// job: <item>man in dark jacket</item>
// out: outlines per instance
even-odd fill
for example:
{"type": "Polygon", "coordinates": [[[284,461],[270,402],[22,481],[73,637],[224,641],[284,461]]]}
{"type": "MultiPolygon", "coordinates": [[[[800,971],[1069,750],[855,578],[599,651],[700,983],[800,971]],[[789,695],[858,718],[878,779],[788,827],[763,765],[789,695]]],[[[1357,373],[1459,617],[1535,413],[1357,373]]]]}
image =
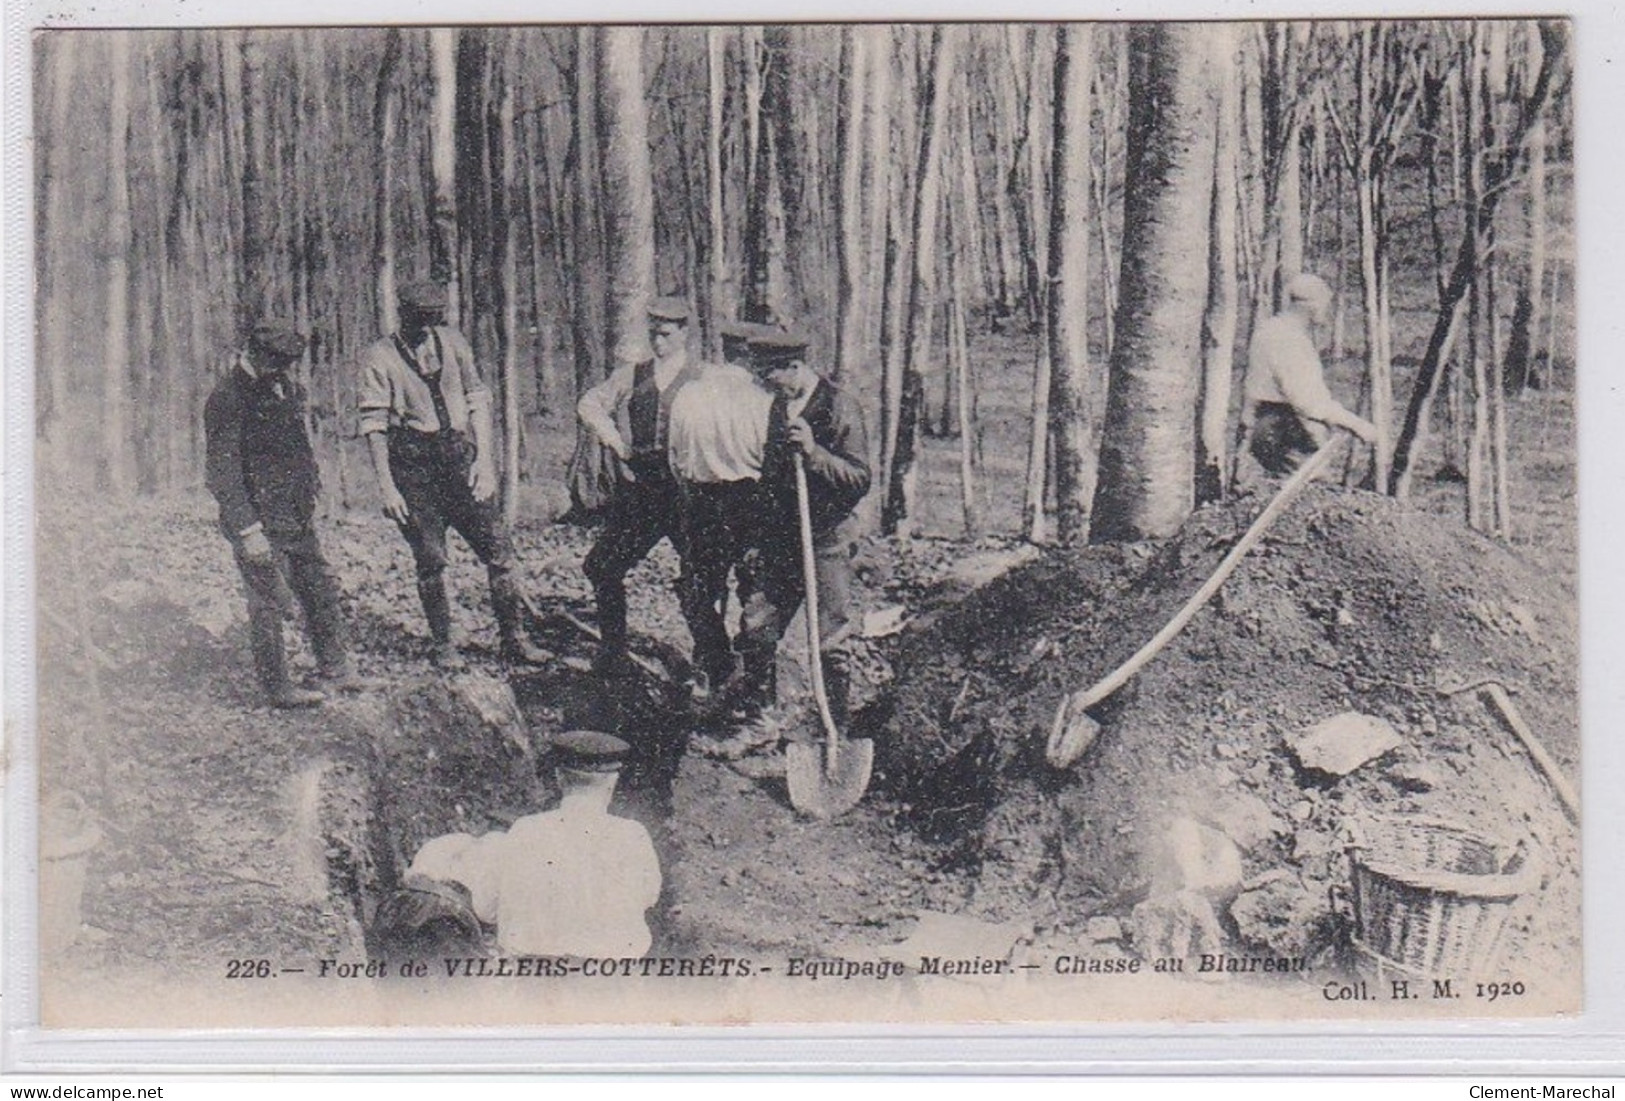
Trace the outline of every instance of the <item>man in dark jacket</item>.
{"type": "Polygon", "coordinates": [[[312,522],[320,478],[304,422],[306,397],[287,372],[303,353],[305,338],[291,326],[269,322],[258,325],[230,373],[216,386],[205,407],[206,483],[219,505],[221,531],[231,543],[247,592],[253,655],[258,678],[271,704],[279,708],[310,707],[323,702],[323,693],[294,686],[288,678],[281,623],[289,589],[304,609],[318,663],[318,677],[334,688],[354,685],[337,585],[322,553],[312,522]]]}
{"type": "Polygon", "coordinates": [[[851,638],[852,561],[857,537],[853,512],[871,487],[866,430],[856,400],[814,371],[807,362],[807,340],[790,332],[753,337],[750,346],[753,371],[774,391],[761,477],[761,524],[741,574],[744,621],[736,645],[744,666],[742,691],[733,695],[748,705],[761,705],[771,693],[776,646],[805,596],[794,464],[798,454],[805,466],[816,571],[824,677],[837,722],[845,718],[851,673],[845,643],[851,638]]]}

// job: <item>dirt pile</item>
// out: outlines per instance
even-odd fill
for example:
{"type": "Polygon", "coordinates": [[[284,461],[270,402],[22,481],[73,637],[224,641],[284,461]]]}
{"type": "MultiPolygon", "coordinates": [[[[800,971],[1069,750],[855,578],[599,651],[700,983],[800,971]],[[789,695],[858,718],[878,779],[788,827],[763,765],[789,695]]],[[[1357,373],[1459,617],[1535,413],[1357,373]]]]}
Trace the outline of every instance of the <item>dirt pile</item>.
{"type": "MultiPolygon", "coordinates": [[[[1197,513],[1169,543],[1052,554],[1010,572],[913,632],[902,647],[881,747],[882,778],[930,835],[963,837],[966,858],[980,867],[974,908],[988,915],[1050,911],[1059,931],[1081,931],[1093,915],[1132,918],[1135,906],[1155,896],[1159,870],[1194,846],[1208,870],[1235,859],[1235,882],[1210,886],[1230,941],[1301,953],[1334,921],[1325,889],[1345,877],[1341,837],[1351,818],[1370,813],[1429,814],[1498,836],[1532,840],[1550,865],[1547,913],[1514,923],[1523,936],[1553,946],[1578,933],[1573,836],[1543,780],[1473,693],[1447,696],[1439,688],[1494,676],[1513,689],[1525,718],[1572,777],[1577,774],[1577,635],[1572,594],[1502,546],[1389,499],[1316,487],[1295,504],[1207,607],[1135,681],[1099,708],[1100,738],[1070,771],[1053,770],[1043,759],[1044,739],[1059,698],[1108,674],[1157,630],[1198,587],[1264,504],[1257,496],[1197,513]],[[1350,710],[1387,721],[1400,743],[1342,777],[1307,767],[1292,747],[1313,725],[1350,710]]],[[[1159,916],[1140,912],[1142,938],[1159,916]]]]}

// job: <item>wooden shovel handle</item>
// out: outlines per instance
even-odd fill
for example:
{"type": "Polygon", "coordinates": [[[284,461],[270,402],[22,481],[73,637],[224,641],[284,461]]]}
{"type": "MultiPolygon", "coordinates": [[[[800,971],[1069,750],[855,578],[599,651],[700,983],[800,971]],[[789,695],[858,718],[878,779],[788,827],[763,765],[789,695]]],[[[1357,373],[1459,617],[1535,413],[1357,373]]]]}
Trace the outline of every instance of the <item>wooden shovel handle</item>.
{"type": "Polygon", "coordinates": [[[810,677],[817,708],[826,736],[825,770],[830,777],[836,776],[839,747],[839,734],[830,709],[822,671],[816,563],[810,515],[810,503],[803,457],[798,451],[794,456],[794,471],[797,495],[798,522],[805,594],[805,614],[810,662],[810,677]]]}
{"type": "Polygon", "coordinates": [[[1066,702],[1074,709],[1091,707],[1119,689],[1157,655],[1186,625],[1224,583],[1242,559],[1306,485],[1329,463],[1340,437],[1335,435],[1315,452],[1282,486],[1273,499],[1226,555],[1210,577],[1163,628],[1116,670],[1080,694],[1069,696],[1066,702]]]}

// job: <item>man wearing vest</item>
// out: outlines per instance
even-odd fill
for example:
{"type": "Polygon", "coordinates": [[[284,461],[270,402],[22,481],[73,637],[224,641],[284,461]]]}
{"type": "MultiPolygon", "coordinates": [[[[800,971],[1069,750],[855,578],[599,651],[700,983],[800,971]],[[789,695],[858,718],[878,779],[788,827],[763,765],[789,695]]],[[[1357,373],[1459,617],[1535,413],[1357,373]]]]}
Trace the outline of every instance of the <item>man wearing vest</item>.
{"type": "Polygon", "coordinates": [[[400,327],[396,333],[376,341],[362,353],[358,398],[360,431],[367,439],[386,515],[398,524],[414,556],[418,589],[430,630],[436,663],[453,669],[463,664],[451,640],[451,611],[444,580],[447,527],[459,532],[487,568],[503,656],[512,662],[541,663],[550,655],[531,644],[522,625],[522,600],[513,571],[515,564],[512,542],[497,507],[490,392],[476,369],[472,350],[462,333],[445,324],[446,289],[432,281],[405,285],[400,294],[400,327]]]}
{"type": "Polygon", "coordinates": [[[743,661],[742,683],[730,688],[729,697],[751,709],[765,702],[771,691],[776,646],[805,597],[793,457],[799,453],[805,466],[818,589],[820,639],[824,653],[824,675],[836,721],[844,722],[851,678],[845,646],[851,635],[852,558],[857,546],[853,512],[871,487],[867,440],[862,414],[854,398],[819,375],[807,362],[807,340],[788,332],[756,336],[750,343],[753,371],[774,391],[762,468],[762,513],[752,546],[740,571],[744,617],[736,645],[743,661]]]}
{"type": "Polygon", "coordinates": [[[605,380],[582,395],[577,408],[579,420],[622,460],[625,479],[610,500],[604,528],[584,561],[584,570],[594,589],[602,642],[595,667],[600,676],[626,676],[630,671],[625,576],[665,537],[682,553],[680,502],[668,455],[671,403],[678,389],[698,375],[687,350],[689,309],[681,298],[655,298],[648,307],[649,339],[654,358],[637,364],[620,364],[605,380]]]}
{"type": "Polygon", "coordinates": [[[328,687],[346,689],[357,686],[348,655],[348,641],[337,584],[321,550],[312,522],[319,486],[319,473],[305,426],[305,395],[288,373],[303,353],[306,338],[290,325],[268,322],[256,326],[240,358],[211,394],[205,406],[206,484],[218,502],[220,529],[232,545],[248,598],[252,652],[258,678],[272,706],[285,709],[319,705],[324,694],[292,685],[289,679],[282,636],[285,596],[290,589],[305,612],[318,665],[318,679],[328,687]]]}

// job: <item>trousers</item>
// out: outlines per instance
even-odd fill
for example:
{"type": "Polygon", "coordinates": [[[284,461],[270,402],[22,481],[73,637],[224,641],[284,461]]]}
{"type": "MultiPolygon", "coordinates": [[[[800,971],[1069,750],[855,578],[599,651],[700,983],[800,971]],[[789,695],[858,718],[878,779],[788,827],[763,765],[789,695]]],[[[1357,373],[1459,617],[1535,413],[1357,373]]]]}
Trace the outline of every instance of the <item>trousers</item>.
{"type": "Polygon", "coordinates": [[[585,559],[582,569],[593,586],[603,644],[607,649],[624,650],[627,645],[628,630],[625,576],[664,538],[670,539],[681,555],[683,547],[680,499],[672,478],[649,472],[640,474],[637,481],[620,483],[607,507],[605,525],[585,559]]]}
{"type": "Polygon", "coordinates": [[[759,516],[758,483],[751,479],[726,482],[680,484],[682,545],[682,569],[678,584],[679,599],[695,645],[694,662],[717,685],[733,673],[733,649],[726,630],[725,617],[729,571],[741,562],[759,516]]]}
{"type": "Polygon", "coordinates": [[[290,533],[266,532],[273,551],[270,560],[250,560],[237,545],[234,556],[245,585],[250,623],[251,646],[257,677],[264,691],[274,695],[289,687],[283,636],[283,621],[287,596],[290,591],[305,614],[313,649],[320,667],[325,671],[341,670],[348,662],[349,640],[336,580],[324,557],[314,529],[307,525],[303,530],[290,533]]]}
{"type": "MultiPolygon", "coordinates": [[[[737,647],[742,657],[746,682],[758,691],[770,688],[777,645],[806,597],[799,538],[791,532],[763,542],[748,553],[740,570],[740,588],[744,611],[737,647]]],[[[856,539],[843,524],[821,533],[814,532],[814,552],[819,610],[818,632],[824,660],[823,671],[838,721],[846,709],[849,658],[845,648],[852,631],[852,561],[856,548],[856,539]]]]}

